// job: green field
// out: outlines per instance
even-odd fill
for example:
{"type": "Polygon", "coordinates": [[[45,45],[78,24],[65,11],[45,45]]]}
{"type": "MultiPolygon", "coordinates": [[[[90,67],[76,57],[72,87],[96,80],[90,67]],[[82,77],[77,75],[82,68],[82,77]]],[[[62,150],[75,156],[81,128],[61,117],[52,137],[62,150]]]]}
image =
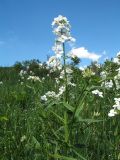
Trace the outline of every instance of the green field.
{"type": "Polygon", "coordinates": [[[45,63],[43,64],[36,60],[31,61],[27,61],[23,63],[17,63],[12,67],[1,67],[0,70],[0,139],[0,160],[60,160],[58,159],[67,160],[120,160],[120,124],[119,122],[120,118],[119,114],[113,117],[109,117],[108,114],[114,104],[114,98],[120,98],[120,91],[116,86],[116,82],[114,77],[118,74],[118,71],[119,65],[111,61],[107,61],[99,67],[94,62],[83,71],[74,65],[65,65],[72,69],[71,78],[71,82],[76,85],[67,84],[67,89],[58,97],[53,94],[48,96],[46,101],[40,99],[41,97],[50,91],[54,91],[58,96],[59,88],[65,84],[64,79],[60,79],[60,70],[52,71],[45,63]],[[100,85],[104,82],[110,82],[112,79],[113,85],[111,88],[100,85]],[[96,94],[92,94],[92,91],[97,89],[103,93],[103,98],[96,94]],[[107,75],[106,78],[101,76],[101,71],[105,71],[107,75]],[[31,74],[40,78],[38,79],[28,78],[31,74]],[[20,72],[21,70],[25,71],[21,76],[20,72]]]}

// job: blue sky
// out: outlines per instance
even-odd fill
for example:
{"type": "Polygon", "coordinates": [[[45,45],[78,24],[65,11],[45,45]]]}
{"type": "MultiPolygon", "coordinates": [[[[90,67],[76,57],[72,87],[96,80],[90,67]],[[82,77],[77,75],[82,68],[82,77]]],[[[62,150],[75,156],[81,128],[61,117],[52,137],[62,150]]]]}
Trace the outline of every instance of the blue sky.
{"type": "MultiPolygon", "coordinates": [[[[13,64],[17,61],[32,59],[39,59],[42,61],[46,61],[48,55],[53,55],[52,49],[51,49],[54,44],[55,37],[52,32],[51,24],[54,18],[60,15],[66,16],[70,22],[72,29],[72,36],[76,38],[75,48],[85,47],[89,52],[93,52],[102,56],[100,60],[101,62],[107,57],[114,57],[120,49],[120,0],[0,0],[0,66],[9,66],[13,64]]],[[[86,59],[81,59],[83,64],[87,63],[86,59]]]]}

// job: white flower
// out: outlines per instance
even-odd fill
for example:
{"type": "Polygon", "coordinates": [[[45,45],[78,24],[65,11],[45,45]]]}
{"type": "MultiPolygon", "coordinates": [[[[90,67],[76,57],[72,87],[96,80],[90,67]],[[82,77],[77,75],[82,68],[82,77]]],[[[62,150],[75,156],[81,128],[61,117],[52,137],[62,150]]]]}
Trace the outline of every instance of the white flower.
{"type": "Polygon", "coordinates": [[[117,57],[113,59],[113,62],[119,64],[120,64],[119,59],[117,57]]]}
{"type": "Polygon", "coordinates": [[[33,80],[34,82],[37,81],[41,82],[40,78],[37,76],[30,76],[26,79],[29,80],[33,80]]]}
{"type": "Polygon", "coordinates": [[[69,22],[66,17],[64,17],[61,15],[59,15],[56,19],[55,17],[53,23],[52,21],[52,26],[57,25],[61,25],[64,24],[62,25],[66,24],[69,25],[69,22]]]}
{"type": "Polygon", "coordinates": [[[55,17],[53,23],[52,21],[52,25],[54,28],[53,33],[57,36],[57,40],[62,43],[66,42],[67,41],[74,41],[76,40],[72,37],[71,37],[70,33],[70,29],[71,27],[68,20],[67,19],[67,18],[60,15],[56,18],[55,17]]]}
{"type": "Polygon", "coordinates": [[[106,71],[102,71],[100,74],[100,75],[102,79],[106,79],[107,75],[106,71]]]}
{"type": "Polygon", "coordinates": [[[118,115],[117,111],[120,110],[120,98],[114,98],[115,102],[115,104],[113,106],[114,109],[111,109],[109,113],[108,114],[109,117],[115,116],[117,113],[118,115]]]}
{"type": "Polygon", "coordinates": [[[47,101],[47,99],[46,95],[42,96],[41,95],[41,100],[46,101],[47,101]]]}
{"type": "Polygon", "coordinates": [[[120,56],[120,50],[117,54],[117,57],[120,56]]]}
{"type": "Polygon", "coordinates": [[[93,90],[92,93],[93,94],[98,95],[98,96],[103,98],[103,92],[101,92],[97,90],[93,90]]]}
{"type": "Polygon", "coordinates": [[[66,69],[66,73],[70,74],[73,73],[73,70],[70,70],[72,69],[67,67],[66,69]]]}
{"type": "Polygon", "coordinates": [[[61,69],[61,63],[59,59],[55,56],[51,56],[48,61],[47,64],[51,67],[53,67],[53,70],[60,69],[61,69]]]}
{"type": "Polygon", "coordinates": [[[100,116],[100,112],[95,112],[94,110],[93,116],[97,116],[96,117],[100,116]]]}
{"type": "Polygon", "coordinates": [[[4,84],[2,83],[4,82],[0,81],[0,85],[4,84]]]}
{"type": "Polygon", "coordinates": [[[25,76],[23,75],[27,74],[27,71],[21,70],[19,74],[21,76],[25,76]]]}
{"type": "Polygon", "coordinates": [[[59,89],[59,95],[62,95],[64,93],[65,89],[64,85],[63,87],[62,85],[59,89]]]}
{"type": "Polygon", "coordinates": [[[45,79],[45,77],[42,77],[43,82],[45,79]]]}
{"type": "Polygon", "coordinates": [[[22,82],[19,84],[23,85],[25,83],[22,82]]]}
{"type": "Polygon", "coordinates": [[[68,81],[68,85],[75,87],[77,85],[75,83],[69,82],[68,81]]]}
{"type": "Polygon", "coordinates": [[[99,63],[95,63],[95,66],[98,68],[100,68],[100,64],[99,63]]]}
{"type": "Polygon", "coordinates": [[[112,117],[116,115],[118,113],[113,109],[112,108],[108,114],[109,117],[112,117]]]}
{"type": "Polygon", "coordinates": [[[113,87],[113,83],[111,79],[109,82],[102,82],[101,86],[102,86],[108,89],[113,87]]]}
{"type": "Polygon", "coordinates": [[[56,93],[53,91],[48,91],[45,95],[49,97],[56,97],[56,93]]]}
{"type": "Polygon", "coordinates": [[[25,141],[27,137],[24,135],[23,135],[20,140],[21,142],[25,141]]]}
{"type": "Polygon", "coordinates": [[[118,110],[120,110],[120,98],[114,98],[115,102],[115,105],[112,106],[118,110]]]}

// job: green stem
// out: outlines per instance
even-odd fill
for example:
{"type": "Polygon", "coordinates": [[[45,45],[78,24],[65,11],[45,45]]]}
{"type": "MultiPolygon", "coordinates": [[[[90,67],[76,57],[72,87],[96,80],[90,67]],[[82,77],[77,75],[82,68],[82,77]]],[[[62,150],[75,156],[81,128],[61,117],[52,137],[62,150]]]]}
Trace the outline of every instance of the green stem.
{"type": "Polygon", "coordinates": [[[63,43],[63,65],[65,77],[64,81],[65,79],[65,101],[67,102],[68,99],[67,96],[68,89],[67,84],[67,79],[66,66],[66,61],[65,48],[65,43],[63,43]]]}

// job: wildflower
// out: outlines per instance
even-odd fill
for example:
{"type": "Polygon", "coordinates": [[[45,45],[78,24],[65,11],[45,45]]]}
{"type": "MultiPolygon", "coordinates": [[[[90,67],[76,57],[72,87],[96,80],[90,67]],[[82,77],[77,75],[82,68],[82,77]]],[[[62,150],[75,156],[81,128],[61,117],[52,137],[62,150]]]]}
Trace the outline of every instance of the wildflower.
{"type": "Polygon", "coordinates": [[[108,89],[113,87],[113,83],[111,79],[109,82],[102,82],[101,86],[103,87],[103,86],[108,89]]]}
{"type": "Polygon", "coordinates": [[[83,77],[90,77],[96,74],[91,70],[92,69],[86,68],[87,69],[83,70],[82,75],[83,73],[83,77]]]}
{"type": "Polygon", "coordinates": [[[27,74],[27,71],[21,70],[19,74],[21,77],[27,74]]]}
{"type": "Polygon", "coordinates": [[[93,90],[92,93],[93,94],[98,95],[98,96],[103,98],[103,92],[101,92],[97,90],[93,90]]]}
{"type": "Polygon", "coordinates": [[[47,101],[47,99],[46,95],[42,96],[41,95],[41,100],[46,101],[47,101]]]}
{"type": "Polygon", "coordinates": [[[65,89],[64,85],[63,87],[62,85],[59,89],[59,91],[58,95],[62,95],[64,93],[65,89]]]}
{"type": "Polygon", "coordinates": [[[25,141],[27,137],[24,135],[23,135],[20,140],[21,142],[25,141]]]}
{"type": "Polygon", "coordinates": [[[56,97],[56,93],[53,91],[49,91],[45,94],[47,97],[51,97],[55,98],[56,97]]]}
{"type": "Polygon", "coordinates": [[[100,74],[100,75],[102,79],[106,79],[107,75],[106,71],[102,71],[100,74]]]}
{"type": "Polygon", "coordinates": [[[0,85],[4,84],[2,83],[4,82],[0,81],[0,85]]]}
{"type": "Polygon", "coordinates": [[[112,117],[116,115],[117,114],[119,113],[116,111],[120,111],[120,98],[114,98],[115,104],[114,102],[113,108],[115,109],[111,109],[109,113],[108,114],[109,117],[112,117]]]}
{"type": "Polygon", "coordinates": [[[118,113],[113,109],[112,108],[108,114],[109,117],[112,117],[116,115],[118,113]]]}
{"type": "Polygon", "coordinates": [[[120,88],[120,69],[119,67],[116,71],[118,72],[116,76],[114,76],[114,80],[116,85],[116,89],[119,90],[120,88]]]}
{"type": "Polygon", "coordinates": [[[95,63],[95,66],[98,68],[100,68],[100,64],[99,63],[95,63]]]}
{"type": "Polygon", "coordinates": [[[75,83],[69,82],[68,81],[68,85],[75,87],[77,85],[75,83]]]}
{"type": "Polygon", "coordinates": [[[42,77],[43,82],[45,79],[45,77],[42,77]]]}
{"type": "Polygon", "coordinates": [[[92,114],[96,117],[100,116],[100,112],[95,112],[92,114]]]}
{"type": "Polygon", "coordinates": [[[23,85],[23,82],[19,83],[22,85],[23,85]]]}
{"type": "Polygon", "coordinates": [[[30,76],[26,79],[29,80],[33,80],[34,82],[37,81],[41,82],[40,78],[37,76],[30,76]]]}
{"type": "Polygon", "coordinates": [[[115,102],[115,104],[113,106],[115,109],[120,110],[120,98],[114,98],[115,102]]]}
{"type": "Polygon", "coordinates": [[[66,73],[70,74],[73,73],[73,69],[72,71],[68,66],[66,69],[66,73]]]}

